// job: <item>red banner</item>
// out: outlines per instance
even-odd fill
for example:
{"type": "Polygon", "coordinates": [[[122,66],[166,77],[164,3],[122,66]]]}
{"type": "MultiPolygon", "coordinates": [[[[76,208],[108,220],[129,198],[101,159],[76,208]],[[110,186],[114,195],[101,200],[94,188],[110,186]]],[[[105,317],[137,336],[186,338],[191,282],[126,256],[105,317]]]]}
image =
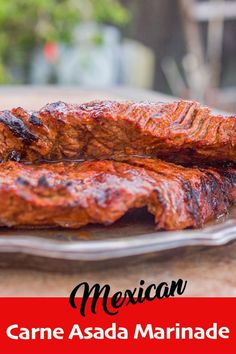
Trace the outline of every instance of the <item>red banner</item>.
{"type": "MultiPolygon", "coordinates": [[[[157,300],[150,302],[122,307],[117,315],[108,315],[103,311],[101,299],[95,315],[88,310],[85,317],[81,316],[79,309],[75,309],[70,306],[68,298],[0,298],[1,319],[0,324],[0,354],[16,353],[33,354],[41,353],[48,354],[80,353],[113,354],[146,354],[150,353],[171,354],[185,353],[192,354],[236,354],[236,322],[235,318],[236,298],[180,298],[157,300]]],[[[78,307],[81,299],[76,299],[78,307]]]]}

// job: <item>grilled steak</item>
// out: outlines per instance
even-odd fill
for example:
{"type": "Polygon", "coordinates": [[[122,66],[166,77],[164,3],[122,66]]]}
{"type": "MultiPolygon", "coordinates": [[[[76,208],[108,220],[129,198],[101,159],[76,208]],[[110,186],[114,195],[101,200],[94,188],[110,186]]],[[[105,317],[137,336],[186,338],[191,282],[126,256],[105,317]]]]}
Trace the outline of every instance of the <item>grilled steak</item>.
{"type": "Polygon", "coordinates": [[[41,159],[51,160],[74,159],[111,159],[119,160],[129,156],[140,155],[148,157],[161,157],[175,162],[202,161],[212,162],[225,160],[236,162],[236,117],[213,116],[208,108],[199,106],[197,102],[183,101],[168,104],[160,103],[122,103],[107,101],[103,101],[77,105],[66,104],[59,102],[47,105],[38,112],[28,112],[21,108],[0,112],[0,160],[33,161],[41,159]]]}
{"type": "Polygon", "coordinates": [[[228,167],[223,170],[211,169],[186,168],[158,160],[133,158],[123,162],[116,162],[108,160],[100,161],[89,161],[81,163],[59,163],[27,165],[15,162],[4,162],[0,164],[0,225],[5,226],[56,226],[77,228],[90,223],[111,224],[120,218],[132,208],[147,207],[148,211],[154,215],[157,229],[166,230],[176,230],[201,226],[207,221],[226,213],[230,205],[236,201],[236,169],[228,167]]]}

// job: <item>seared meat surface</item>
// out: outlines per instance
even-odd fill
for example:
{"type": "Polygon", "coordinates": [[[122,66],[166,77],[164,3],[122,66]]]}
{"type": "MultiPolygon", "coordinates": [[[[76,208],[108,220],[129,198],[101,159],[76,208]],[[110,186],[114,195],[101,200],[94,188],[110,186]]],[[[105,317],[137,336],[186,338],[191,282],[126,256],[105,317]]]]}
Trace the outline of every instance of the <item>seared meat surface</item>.
{"type": "Polygon", "coordinates": [[[132,208],[147,207],[149,212],[155,216],[156,229],[169,230],[178,230],[193,227],[200,227],[207,221],[226,213],[230,205],[236,201],[236,169],[229,167],[222,169],[210,169],[186,168],[159,160],[132,158],[124,162],[116,162],[108,160],[100,161],[91,161],[80,163],[59,163],[26,165],[15,162],[4,162],[0,164],[0,225],[5,226],[41,226],[56,226],[77,228],[90,223],[111,224],[120,218],[132,208]]]}
{"type": "Polygon", "coordinates": [[[68,104],[59,102],[47,105],[38,112],[28,112],[21,108],[16,108],[9,111],[0,111],[0,160],[29,161],[33,162],[41,159],[52,160],[75,159],[111,159],[120,160],[127,157],[137,155],[149,157],[161,157],[174,162],[203,161],[211,162],[220,161],[236,161],[236,116],[227,117],[212,115],[208,108],[199,106],[197,102],[183,101],[172,103],[142,103],[101,101],[77,105],[68,104]]]}

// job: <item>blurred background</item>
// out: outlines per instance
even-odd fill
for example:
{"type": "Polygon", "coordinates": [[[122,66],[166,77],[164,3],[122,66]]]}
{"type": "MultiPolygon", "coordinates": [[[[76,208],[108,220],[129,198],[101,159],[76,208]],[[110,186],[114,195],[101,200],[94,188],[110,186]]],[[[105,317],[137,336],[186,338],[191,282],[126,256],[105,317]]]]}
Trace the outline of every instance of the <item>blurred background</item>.
{"type": "Polygon", "coordinates": [[[105,89],[118,86],[132,87],[157,91],[187,99],[195,99],[217,108],[235,112],[236,108],[236,0],[88,0],[0,0],[0,85],[18,84],[78,86],[82,88],[105,89]]]}

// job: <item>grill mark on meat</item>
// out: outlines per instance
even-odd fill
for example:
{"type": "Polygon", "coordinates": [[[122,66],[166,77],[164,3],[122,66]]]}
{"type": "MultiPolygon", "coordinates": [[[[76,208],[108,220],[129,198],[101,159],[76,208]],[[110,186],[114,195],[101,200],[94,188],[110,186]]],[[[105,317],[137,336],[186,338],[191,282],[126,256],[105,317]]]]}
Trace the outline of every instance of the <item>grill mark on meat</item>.
{"type": "Polygon", "coordinates": [[[219,144],[220,142],[220,134],[221,126],[223,123],[224,122],[220,122],[217,128],[216,135],[216,140],[219,144]]]}
{"type": "Polygon", "coordinates": [[[162,207],[163,210],[163,214],[167,209],[167,201],[163,197],[159,189],[154,189],[155,194],[156,193],[158,201],[159,201],[162,207]]]}
{"type": "MultiPolygon", "coordinates": [[[[227,209],[230,205],[229,195],[231,195],[230,190],[235,185],[232,183],[230,184],[228,183],[226,178],[224,177],[223,183],[222,180],[220,183],[218,182],[220,184],[220,188],[222,193],[223,199],[226,206],[227,209]]],[[[221,175],[223,176],[222,173],[221,175]]],[[[226,211],[227,213],[227,210],[226,211]]]]}
{"type": "Polygon", "coordinates": [[[226,168],[231,166],[226,166],[225,169],[223,168],[220,169],[220,174],[225,177],[226,180],[228,184],[232,185],[236,187],[236,173],[232,173],[231,170],[229,170],[226,168]]]}
{"type": "Polygon", "coordinates": [[[38,185],[39,187],[43,187],[48,188],[50,185],[48,181],[46,176],[44,175],[42,175],[38,180],[37,186],[38,185]]]}
{"type": "Polygon", "coordinates": [[[191,115],[188,123],[183,125],[181,128],[182,129],[187,129],[185,130],[191,129],[194,121],[198,112],[197,108],[196,110],[195,108],[193,112],[191,115]]]}
{"type": "Polygon", "coordinates": [[[204,173],[203,176],[200,177],[200,182],[201,190],[203,191],[203,195],[206,200],[207,204],[210,205],[211,205],[211,197],[208,192],[209,192],[207,186],[208,180],[206,175],[204,173]]]}
{"type": "MultiPolygon", "coordinates": [[[[159,205],[160,203],[161,207],[161,215],[158,215],[158,218],[156,218],[156,228],[161,230],[162,228],[162,220],[164,216],[167,211],[168,207],[166,199],[164,198],[159,189],[154,189],[154,192],[156,196],[159,205]]],[[[149,205],[149,209],[151,209],[150,207],[149,205]]]]}
{"type": "Polygon", "coordinates": [[[38,140],[38,137],[31,132],[20,118],[18,118],[13,115],[8,111],[4,111],[0,113],[0,123],[3,123],[10,129],[14,136],[19,137],[25,144],[29,145],[38,140]]]}
{"type": "MultiPolygon", "coordinates": [[[[197,112],[200,114],[200,119],[196,128],[196,129],[189,134],[188,137],[193,139],[194,137],[198,138],[198,135],[201,130],[203,125],[205,122],[203,114],[203,112],[197,112]]],[[[195,118],[195,122],[199,116],[199,115],[196,115],[195,118]]],[[[192,127],[192,129],[194,125],[193,123],[192,127]]]]}
{"type": "Polygon", "coordinates": [[[184,190],[186,197],[187,201],[187,205],[189,212],[193,218],[197,226],[198,225],[202,225],[202,222],[200,217],[199,208],[200,207],[198,202],[197,193],[188,181],[183,181],[185,180],[181,179],[181,184],[184,190]]]}
{"type": "MultiPolygon", "coordinates": [[[[209,204],[212,208],[214,212],[218,210],[219,205],[222,201],[226,204],[227,198],[225,198],[226,195],[224,190],[222,190],[221,182],[217,179],[213,172],[205,170],[206,176],[207,181],[208,179],[208,184],[207,182],[206,187],[208,198],[208,202],[209,204]],[[221,198],[218,197],[220,196],[221,198]],[[219,192],[220,190],[220,194],[219,192]]],[[[225,209],[228,207],[228,201],[226,206],[225,204],[225,209]]]]}
{"type": "Polygon", "coordinates": [[[163,113],[161,112],[157,112],[159,113],[156,113],[150,116],[151,119],[159,119],[163,117],[163,113]]]}
{"type": "Polygon", "coordinates": [[[203,139],[207,136],[210,123],[211,122],[207,121],[203,123],[200,130],[198,132],[198,139],[203,139]]]}
{"type": "Polygon", "coordinates": [[[226,166],[225,168],[220,168],[220,175],[223,176],[224,179],[221,190],[223,194],[224,192],[226,203],[229,199],[230,203],[232,200],[230,190],[236,190],[236,170],[230,170],[230,166],[228,170],[226,166]]]}
{"type": "Polygon", "coordinates": [[[24,186],[29,186],[30,185],[29,181],[22,177],[17,177],[16,182],[16,183],[21,185],[24,186]]]}
{"type": "Polygon", "coordinates": [[[29,122],[34,125],[36,126],[40,126],[39,127],[43,126],[43,122],[34,114],[31,114],[29,118],[29,122]]]}
{"type": "Polygon", "coordinates": [[[19,162],[21,159],[21,153],[17,151],[13,150],[14,151],[11,151],[7,157],[6,161],[7,160],[19,162]]]}
{"type": "Polygon", "coordinates": [[[190,111],[191,112],[193,108],[193,105],[195,104],[191,103],[188,105],[186,105],[186,106],[179,116],[178,119],[173,122],[171,126],[172,127],[175,129],[179,129],[181,125],[188,115],[190,111]]]}
{"type": "MultiPolygon", "coordinates": [[[[217,124],[212,124],[212,121],[209,119],[207,119],[205,125],[203,123],[201,130],[201,135],[198,136],[198,139],[202,139],[200,140],[206,139],[207,135],[208,137],[208,141],[211,140],[214,145],[214,142],[217,142],[217,132],[219,127],[217,127],[217,124]],[[210,132],[212,134],[207,134],[210,132]]],[[[212,118],[213,120],[213,117],[212,118]]]]}

